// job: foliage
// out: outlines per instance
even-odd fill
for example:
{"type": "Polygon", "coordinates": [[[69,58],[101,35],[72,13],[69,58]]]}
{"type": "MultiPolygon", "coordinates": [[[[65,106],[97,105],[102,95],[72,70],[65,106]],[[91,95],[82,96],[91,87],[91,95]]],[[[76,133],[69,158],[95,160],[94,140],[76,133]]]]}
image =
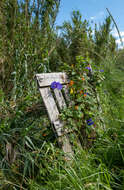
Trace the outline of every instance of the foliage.
{"type": "Polygon", "coordinates": [[[56,16],[58,11],[59,4],[59,0],[55,1],[41,1],[37,0],[37,2],[29,0],[22,1],[10,0],[2,1],[1,0],[0,13],[1,24],[0,28],[1,32],[0,36],[1,42],[1,51],[0,70],[2,71],[0,75],[1,81],[1,85],[2,89],[7,93],[11,91],[13,93],[9,93],[10,97],[16,99],[15,96],[17,97],[19,93],[25,92],[25,88],[29,87],[33,76],[38,72],[48,72],[50,68],[49,67],[49,59],[50,53],[56,44],[56,36],[53,30],[56,16]],[[18,88],[20,92],[16,92],[17,91],[18,88]],[[25,82],[25,87],[23,86],[25,82]]]}
{"type": "Polygon", "coordinates": [[[62,24],[64,25],[58,28],[61,29],[62,32],[60,41],[60,45],[57,49],[60,56],[63,62],[74,64],[76,63],[76,59],[75,61],[76,56],[82,56],[86,57],[88,52],[89,53],[91,54],[90,49],[93,45],[92,44],[92,31],[90,27],[89,26],[88,21],[84,20],[83,22],[82,20],[82,16],[80,12],[78,11],[73,11],[71,19],[71,22],[65,22],[62,24]]]}
{"type": "Polygon", "coordinates": [[[98,29],[97,30],[97,25],[95,25],[95,46],[94,50],[97,54],[95,55],[96,59],[95,61],[98,62],[100,61],[100,57],[104,57],[104,58],[109,55],[111,54],[111,55],[115,53],[116,43],[115,44],[115,39],[110,32],[111,32],[112,28],[111,30],[111,20],[110,16],[105,19],[105,23],[104,23],[98,27],[100,28],[98,29]]]}
{"type": "Polygon", "coordinates": [[[55,22],[61,0],[33,0],[0,0],[0,71],[1,69],[0,77],[0,189],[5,190],[13,190],[24,189],[37,190],[66,189],[102,190],[123,189],[124,185],[124,167],[123,128],[124,118],[123,114],[124,100],[123,73],[123,50],[117,50],[115,40],[111,34],[111,21],[110,16],[106,18],[104,23],[99,26],[96,26],[94,35],[88,21],[82,19],[82,14],[78,11],[74,11],[70,22],[65,21],[62,26],[55,28],[55,22]],[[80,138],[83,148],[76,147],[76,139],[74,134],[70,135],[75,154],[70,163],[66,162],[63,156],[63,152],[59,148],[46,112],[45,108],[39,95],[34,77],[36,73],[49,72],[54,71],[66,71],[70,80],[69,88],[71,103],[67,109],[63,111],[60,117],[66,121],[66,127],[73,129],[80,138]],[[57,28],[59,29],[60,35],[57,35],[57,28]],[[7,151],[10,151],[8,159],[7,157],[7,151]]]}
{"type": "Polygon", "coordinates": [[[99,110],[101,109],[100,104],[98,97],[98,91],[101,86],[102,86],[102,82],[104,78],[103,74],[98,66],[97,69],[94,64],[89,58],[85,59],[83,57],[79,56],[77,57],[76,58],[76,63],[71,65],[71,68],[68,64],[64,64],[63,69],[67,72],[70,79],[69,88],[70,93],[71,105],[67,108],[65,108],[63,113],[61,114],[61,118],[66,121],[66,124],[69,129],[76,130],[78,133],[80,130],[82,140],[83,140],[87,141],[88,137],[90,146],[95,139],[96,139],[97,133],[99,131],[103,128],[103,122],[101,122],[102,112],[99,110]],[[90,121],[92,122],[87,122],[90,121]]]}

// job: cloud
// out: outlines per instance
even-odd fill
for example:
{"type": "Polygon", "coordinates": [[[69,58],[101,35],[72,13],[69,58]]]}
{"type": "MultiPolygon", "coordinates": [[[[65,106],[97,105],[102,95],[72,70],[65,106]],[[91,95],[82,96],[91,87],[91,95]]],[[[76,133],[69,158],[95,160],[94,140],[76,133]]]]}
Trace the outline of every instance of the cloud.
{"type": "MultiPolygon", "coordinates": [[[[117,31],[113,31],[115,32],[112,32],[112,35],[116,38],[120,37],[119,36],[118,32],[117,31]]],[[[121,38],[122,37],[124,37],[124,31],[120,31],[121,38]]]]}
{"type": "MultiPolygon", "coordinates": [[[[116,43],[117,43],[119,48],[123,48],[122,45],[121,41],[120,40],[119,35],[116,29],[115,29],[111,32],[112,34],[115,38],[116,39],[116,43]]],[[[120,34],[122,39],[123,45],[124,43],[124,31],[120,31],[120,34]]]]}
{"type": "Polygon", "coordinates": [[[94,19],[97,17],[93,16],[89,18],[92,20],[96,20],[94,19]]]}
{"type": "Polygon", "coordinates": [[[92,30],[92,35],[96,34],[95,33],[95,30],[92,30]]]}
{"type": "Polygon", "coordinates": [[[103,17],[105,15],[104,11],[101,11],[99,12],[94,16],[91,16],[90,19],[91,21],[96,20],[102,19],[100,18],[103,17]]]}
{"type": "MultiPolygon", "coordinates": [[[[121,43],[120,39],[117,39],[116,42],[120,47],[121,43]]],[[[124,38],[123,36],[122,41],[124,44],[124,38]]]]}

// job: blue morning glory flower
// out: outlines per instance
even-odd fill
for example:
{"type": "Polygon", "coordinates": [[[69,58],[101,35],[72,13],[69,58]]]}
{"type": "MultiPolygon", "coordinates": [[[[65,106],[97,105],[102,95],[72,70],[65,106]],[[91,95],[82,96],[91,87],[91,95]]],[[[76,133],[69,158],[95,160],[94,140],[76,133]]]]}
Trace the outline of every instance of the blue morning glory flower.
{"type": "Polygon", "coordinates": [[[88,126],[89,125],[93,125],[94,123],[91,118],[88,120],[87,121],[88,126]]]}
{"type": "Polygon", "coordinates": [[[88,123],[88,125],[93,125],[94,123],[95,122],[92,122],[88,123]]]}
{"type": "Polygon", "coordinates": [[[85,67],[86,69],[91,70],[91,68],[89,67],[85,67]]]}
{"type": "Polygon", "coordinates": [[[58,88],[56,89],[61,90],[62,89],[62,85],[58,82],[55,81],[51,83],[51,88],[53,89],[58,88]]]}
{"type": "Polygon", "coordinates": [[[56,82],[57,88],[59,90],[63,89],[62,88],[62,85],[58,82],[56,82]]]}
{"type": "Polygon", "coordinates": [[[87,123],[91,121],[92,121],[91,117],[88,121],[87,119],[87,123]]]}
{"type": "Polygon", "coordinates": [[[51,88],[53,89],[57,88],[57,84],[55,80],[54,82],[51,83],[51,88]]]}
{"type": "Polygon", "coordinates": [[[90,95],[89,93],[85,93],[83,94],[90,95]]]}

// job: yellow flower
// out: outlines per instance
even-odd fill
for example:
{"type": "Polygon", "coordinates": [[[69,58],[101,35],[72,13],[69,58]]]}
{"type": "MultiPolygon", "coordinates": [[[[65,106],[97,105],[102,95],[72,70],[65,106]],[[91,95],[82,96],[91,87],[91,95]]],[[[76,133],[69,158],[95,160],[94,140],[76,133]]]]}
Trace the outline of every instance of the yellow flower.
{"type": "Polygon", "coordinates": [[[74,92],[73,88],[71,88],[70,93],[71,94],[75,93],[74,92]]]}

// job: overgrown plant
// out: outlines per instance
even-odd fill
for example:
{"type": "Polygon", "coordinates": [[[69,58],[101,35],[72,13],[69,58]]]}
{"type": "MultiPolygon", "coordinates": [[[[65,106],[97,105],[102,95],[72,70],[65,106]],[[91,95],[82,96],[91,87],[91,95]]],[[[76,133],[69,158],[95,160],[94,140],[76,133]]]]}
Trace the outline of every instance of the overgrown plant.
{"type": "Polygon", "coordinates": [[[77,133],[79,132],[80,133],[80,137],[83,141],[87,141],[87,143],[89,138],[89,145],[94,140],[95,140],[97,136],[101,131],[102,133],[103,126],[103,122],[101,119],[102,115],[102,111],[100,106],[99,91],[99,90],[102,86],[102,82],[104,79],[104,75],[103,77],[104,70],[97,66],[96,68],[95,63],[94,63],[88,58],[84,59],[83,57],[79,56],[77,57],[76,58],[76,63],[71,65],[71,68],[68,64],[64,64],[63,68],[67,73],[69,77],[70,81],[68,86],[70,95],[71,102],[69,106],[69,107],[64,109],[62,114],[61,115],[62,120],[65,120],[65,123],[66,127],[73,131],[74,129],[77,133]]]}

